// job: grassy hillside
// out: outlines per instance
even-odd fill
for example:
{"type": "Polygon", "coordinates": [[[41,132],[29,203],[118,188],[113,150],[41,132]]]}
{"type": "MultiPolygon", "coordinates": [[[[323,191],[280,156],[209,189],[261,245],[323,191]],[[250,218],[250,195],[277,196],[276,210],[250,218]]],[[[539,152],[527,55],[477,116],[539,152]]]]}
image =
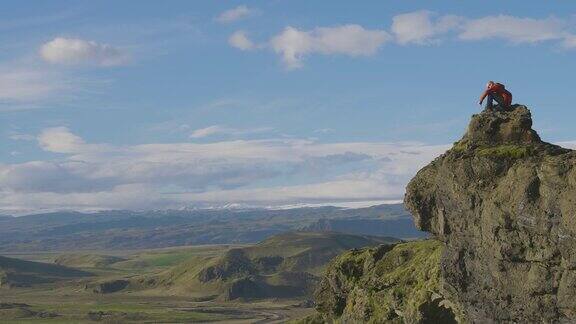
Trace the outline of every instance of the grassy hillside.
{"type": "Polygon", "coordinates": [[[27,287],[37,284],[50,283],[62,280],[78,278],[92,276],[87,272],[63,266],[23,260],[0,256],[0,287],[27,287]]]}
{"type": "Polygon", "coordinates": [[[292,232],[271,237],[255,245],[209,245],[146,250],[103,250],[60,254],[43,252],[14,254],[21,258],[51,262],[57,260],[61,265],[25,261],[5,258],[1,269],[27,276],[17,284],[0,292],[0,321],[10,323],[36,322],[41,323],[77,323],[94,321],[128,323],[160,322],[181,323],[219,321],[255,322],[297,318],[310,314],[312,310],[309,299],[328,260],[346,250],[396,240],[392,239],[335,233],[292,232]],[[62,264],[74,265],[83,271],[72,269],[62,264]],[[94,275],[86,278],[81,277],[88,272],[94,275]]]}
{"type": "Polygon", "coordinates": [[[217,298],[221,300],[271,298],[287,298],[311,295],[321,273],[331,259],[346,250],[379,244],[397,242],[397,239],[362,236],[328,232],[291,232],[274,236],[250,247],[230,249],[220,257],[196,257],[158,276],[141,278],[134,285],[151,286],[157,291],[162,291],[174,294],[184,294],[207,299],[217,298]]]}
{"type": "Polygon", "coordinates": [[[55,264],[64,266],[80,268],[104,268],[116,263],[126,260],[119,257],[106,255],[86,254],[64,254],[57,257],[54,261],[55,264]]]}

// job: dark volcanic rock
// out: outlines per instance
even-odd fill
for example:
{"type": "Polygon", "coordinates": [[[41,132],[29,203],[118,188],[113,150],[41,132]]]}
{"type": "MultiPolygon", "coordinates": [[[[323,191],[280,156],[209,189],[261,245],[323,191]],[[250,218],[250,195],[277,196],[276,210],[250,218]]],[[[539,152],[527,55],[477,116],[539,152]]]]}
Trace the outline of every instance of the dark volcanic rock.
{"type": "Polygon", "coordinates": [[[441,260],[441,275],[444,289],[449,298],[461,305],[467,321],[474,323],[512,322],[517,323],[537,323],[576,322],[576,152],[540,141],[538,134],[531,128],[532,122],[530,112],[525,106],[516,106],[510,111],[485,111],[472,117],[467,133],[454,147],[418,172],[406,188],[405,205],[413,213],[417,227],[431,233],[446,245],[441,260]]]}

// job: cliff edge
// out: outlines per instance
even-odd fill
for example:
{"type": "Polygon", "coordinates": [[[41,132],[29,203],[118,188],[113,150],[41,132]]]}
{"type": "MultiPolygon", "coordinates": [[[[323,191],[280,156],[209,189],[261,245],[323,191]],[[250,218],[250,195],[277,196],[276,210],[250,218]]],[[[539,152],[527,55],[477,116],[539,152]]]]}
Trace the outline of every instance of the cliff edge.
{"type": "Polygon", "coordinates": [[[407,186],[405,204],[412,213],[417,227],[432,234],[438,240],[444,243],[444,250],[440,260],[440,275],[445,297],[459,305],[466,322],[477,323],[511,322],[524,323],[545,322],[543,323],[576,322],[576,153],[542,141],[533,129],[530,111],[524,106],[515,106],[509,111],[485,111],[473,116],[466,133],[451,149],[420,170],[407,186]]]}

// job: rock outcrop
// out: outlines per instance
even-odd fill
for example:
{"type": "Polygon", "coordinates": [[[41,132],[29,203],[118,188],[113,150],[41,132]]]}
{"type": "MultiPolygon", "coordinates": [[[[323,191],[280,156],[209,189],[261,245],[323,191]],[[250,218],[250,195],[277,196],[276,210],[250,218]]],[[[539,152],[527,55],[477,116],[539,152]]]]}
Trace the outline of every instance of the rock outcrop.
{"type": "Polygon", "coordinates": [[[433,239],[347,252],[331,262],[316,294],[317,314],[304,319],[302,323],[348,322],[407,323],[576,323],[576,152],[543,142],[533,129],[530,111],[525,106],[513,106],[509,111],[485,111],[473,116],[466,133],[452,148],[418,172],[406,188],[405,205],[412,212],[417,228],[432,234],[433,239]]]}
{"type": "Polygon", "coordinates": [[[315,295],[318,314],[301,321],[305,323],[343,322],[348,323],[441,323],[446,324],[457,323],[460,318],[460,312],[452,302],[443,297],[440,284],[440,257],[443,247],[442,243],[434,240],[426,240],[392,245],[382,245],[378,247],[352,250],[341,255],[332,261],[315,295]]]}
{"type": "Polygon", "coordinates": [[[406,189],[405,204],[413,214],[416,225],[422,230],[429,232],[446,246],[439,265],[441,282],[445,297],[460,305],[467,323],[576,323],[576,152],[543,142],[533,129],[530,111],[525,106],[515,106],[509,111],[486,111],[473,116],[466,134],[451,149],[418,172],[406,189]]]}

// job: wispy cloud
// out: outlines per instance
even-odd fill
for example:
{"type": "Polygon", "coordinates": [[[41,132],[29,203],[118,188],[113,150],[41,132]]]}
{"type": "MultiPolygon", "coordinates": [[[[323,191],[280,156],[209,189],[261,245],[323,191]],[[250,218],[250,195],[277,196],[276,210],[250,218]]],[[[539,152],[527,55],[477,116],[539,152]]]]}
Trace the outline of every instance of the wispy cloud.
{"type": "Polygon", "coordinates": [[[236,31],[230,36],[228,41],[230,45],[231,46],[245,51],[254,49],[257,47],[248,37],[244,31],[236,31]]]}
{"type": "Polygon", "coordinates": [[[0,111],[11,111],[47,108],[59,105],[69,105],[84,100],[90,96],[98,93],[109,84],[109,80],[85,76],[75,72],[42,65],[35,61],[28,59],[11,62],[0,63],[0,111]]]}
{"type": "Polygon", "coordinates": [[[257,13],[258,10],[250,8],[244,5],[240,5],[232,9],[222,12],[219,16],[215,18],[216,21],[222,23],[232,23],[242,19],[244,19],[257,13]]]}
{"type": "Polygon", "coordinates": [[[314,141],[298,139],[234,140],[207,143],[175,143],[122,146],[88,142],[67,128],[59,127],[44,130],[37,137],[39,145],[45,150],[62,154],[62,159],[0,165],[0,210],[4,211],[53,209],[57,207],[66,209],[163,208],[203,204],[224,205],[230,203],[253,203],[269,205],[330,201],[353,201],[383,199],[399,199],[403,193],[403,187],[416,170],[446,149],[446,146],[429,146],[406,143],[372,143],[360,142],[323,144],[314,141]]]}
{"type": "Polygon", "coordinates": [[[40,99],[61,91],[65,86],[46,76],[46,74],[39,71],[27,70],[17,70],[7,71],[0,75],[0,99],[18,101],[30,99],[40,99]]]}
{"type": "Polygon", "coordinates": [[[195,130],[190,134],[190,138],[202,138],[215,135],[225,135],[236,136],[241,135],[262,133],[271,131],[273,129],[269,127],[264,127],[244,129],[232,128],[224,126],[218,125],[215,125],[195,130]]]}
{"type": "Polygon", "coordinates": [[[69,103],[97,92],[110,81],[104,79],[87,76],[82,70],[65,68],[60,65],[85,64],[99,66],[109,66],[127,63],[128,55],[123,51],[112,46],[79,39],[56,38],[51,41],[41,44],[35,44],[34,52],[25,53],[13,60],[0,62],[0,111],[8,111],[33,109],[69,103]]]}
{"type": "Polygon", "coordinates": [[[65,74],[56,70],[43,67],[27,60],[8,62],[0,64],[0,110],[3,110],[2,103],[11,105],[10,109],[15,109],[20,105],[45,102],[49,102],[70,92],[77,89],[78,85],[72,78],[65,74]]]}
{"type": "Polygon", "coordinates": [[[570,32],[571,26],[568,20],[555,17],[540,18],[520,17],[508,15],[498,15],[473,18],[451,15],[439,15],[430,11],[424,10],[397,15],[393,17],[392,30],[398,44],[426,44],[437,43],[441,38],[452,32],[458,40],[471,41],[478,41],[490,39],[500,39],[515,44],[527,43],[532,44],[547,41],[561,41],[564,45],[569,44],[574,35],[570,32]]]}
{"type": "Polygon", "coordinates": [[[32,135],[28,134],[14,133],[7,136],[11,139],[15,141],[32,141],[36,140],[36,137],[32,135]]]}
{"type": "Polygon", "coordinates": [[[43,44],[40,49],[40,54],[43,59],[49,63],[73,65],[74,64],[94,64],[102,66],[111,66],[125,64],[128,60],[128,55],[118,48],[107,44],[103,44],[92,41],[75,38],[69,38],[57,37],[50,41],[43,44]]]}

